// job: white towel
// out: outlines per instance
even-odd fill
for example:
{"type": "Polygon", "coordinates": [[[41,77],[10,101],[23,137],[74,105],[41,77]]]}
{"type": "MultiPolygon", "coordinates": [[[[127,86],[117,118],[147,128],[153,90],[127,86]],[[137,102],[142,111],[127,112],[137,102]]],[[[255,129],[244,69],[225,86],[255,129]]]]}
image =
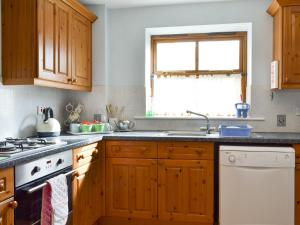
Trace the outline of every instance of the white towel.
{"type": "Polygon", "coordinates": [[[48,179],[46,188],[44,186],[43,195],[42,212],[41,221],[41,225],[66,225],[67,222],[69,209],[68,208],[68,189],[66,175],[62,174],[49,180],[48,179]]]}

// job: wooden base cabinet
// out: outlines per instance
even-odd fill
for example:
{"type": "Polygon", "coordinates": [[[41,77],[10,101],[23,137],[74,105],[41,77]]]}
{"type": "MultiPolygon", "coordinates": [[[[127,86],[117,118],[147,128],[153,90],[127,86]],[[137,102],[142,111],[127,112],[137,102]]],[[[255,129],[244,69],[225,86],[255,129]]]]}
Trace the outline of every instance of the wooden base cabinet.
{"type": "Polygon", "coordinates": [[[106,214],[101,220],[101,225],[110,225],[114,224],[123,225],[190,225],[212,225],[214,221],[214,148],[212,143],[180,142],[153,142],[131,141],[106,141],[106,214]]]}
{"type": "Polygon", "coordinates": [[[141,218],[151,219],[152,218],[157,218],[157,160],[149,159],[140,159],[118,158],[109,158],[107,159],[106,200],[106,215],[114,217],[141,218]]]}
{"type": "Polygon", "coordinates": [[[173,221],[179,221],[205,223],[213,223],[213,201],[214,197],[213,178],[213,161],[203,160],[159,160],[158,175],[158,196],[159,202],[158,209],[159,219],[173,221]]]}
{"type": "Polygon", "coordinates": [[[6,85],[35,85],[85,91],[91,91],[92,63],[92,23],[98,18],[77,1],[71,0],[24,0],[20,1],[10,0],[6,0],[2,2],[2,37],[3,44],[2,52],[3,60],[2,67],[3,83],[6,85]]]}
{"type": "Polygon", "coordinates": [[[99,218],[103,215],[104,198],[103,194],[104,192],[103,188],[104,184],[104,170],[103,166],[104,164],[102,156],[102,152],[97,144],[93,144],[88,146],[73,150],[73,166],[76,171],[73,181],[73,225],[92,225],[96,223],[99,218]]]}

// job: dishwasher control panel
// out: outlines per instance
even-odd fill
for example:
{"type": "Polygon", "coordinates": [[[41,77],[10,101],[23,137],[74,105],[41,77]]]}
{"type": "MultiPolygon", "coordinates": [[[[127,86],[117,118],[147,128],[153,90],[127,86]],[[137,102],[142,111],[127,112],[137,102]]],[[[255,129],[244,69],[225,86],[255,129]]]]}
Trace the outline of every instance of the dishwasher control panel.
{"type": "Polygon", "coordinates": [[[234,147],[231,151],[228,145],[225,149],[220,148],[220,164],[230,166],[258,167],[295,167],[295,153],[293,148],[287,147],[260,147],[248,146],[243,149],[242,147],[240,151],[238,151],[234,148],[238,146],[231,146],[234,147]]]}

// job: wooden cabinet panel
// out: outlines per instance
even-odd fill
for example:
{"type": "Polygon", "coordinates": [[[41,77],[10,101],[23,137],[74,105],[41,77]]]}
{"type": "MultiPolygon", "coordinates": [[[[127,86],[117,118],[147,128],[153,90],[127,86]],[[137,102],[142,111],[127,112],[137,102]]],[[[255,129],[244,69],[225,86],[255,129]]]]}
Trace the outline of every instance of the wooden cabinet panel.
{"type": "Polygon", "coordinates": [[[56,61],[57,68],[57,72],[56,76],[58,76],[60,81],[67,83],[71,81],[71,27],[72,11],[68,6],[63,3],[59,1],[57,3],[57,16],[56,21],[57,45],[56,43],[57,49],[57,63],[56,61]]]}
{"type": "Polygon", "coordinates": [[[300,6],[292,6],[284,8],[284,27],[283,38],[284,42],[283,43],[284,47],[283,68],[284,71],[283,76],[283,80],[284,84],[296,84],[300,85],[300,6]]]}
{"type": "Polygon", "coordinates": [[[94,143],[96,144],[93,144],[79,148],[73,150],[73,168],[77,168],[84,165],[92,162],[98,159],[100,155],[100,146],[98,143],[94,143]]]}
{"type": "Polygon", "coordinates": [[[71,10],[63,3],[59,1],[55,0],[42,0],[38,1],[39,7],[38,13],[39,55],[39,75],[38,77],[43,79],[65,83],[69,83],[71,76],[71,47],[70,43],[71,39],[70,35],[70,28],[71,10]]]}
{"type": "Polygon", "coordinates": [[[213,159],[214,157],[214,147],[213,143],[193,142],[163,142],[158,144],[158,158],[171,159],[213,159]]]}
{"type": "Polygon", "coordinates": [[[72,83],[77,85],[86,86],[91,86],[91,45],[92,41],[91,32],[91,22],[77,13],[73,13],[72,26],[72,83]]]}
{"type": "Polygon", "coordinates": [[[0,172],[0,202],[13,196],[14,194],[14,169],[12,168],[9,168],[5,169],[1,169],[0,172]]]}
{"type": "Polygon", "coordinates": [[[100,159],[89,164],[87,164],[77,169],[78,173],[75,177],[73,181],[73,225],[89,225],[94,224],[101,216],[102,208],[103,194],[101,176],[102,175],[101,170],[102,169],[100,159]]]}
{"type": "Polygon", "coordinates": [[[0,202],[0,224],[3,225],[14,225],[14,210],[17,206],[17,202],[14,201],[14,198],[10,198],[2,202],[0,202]]]}
{"type": "Polygon", "coordinates": [[[39,51],[39,77],[45,79],[54,80],[56,71],[55,67],[56,59],[56,19],[56,4],[55,0],[39,0],[38,3],[38,29],[39,51]]]}
{"type": "Polygon", "coordinates": [[[106,196],[106,208],[107,210],[106,215],[111,216],[133,218],[157,218],[157,160],[145,159],[137,159],[115,158],[108,158],[107,161],[106,196]]]}
{"type": "Polygon", "coordinates": [[[107,157],[128,158],[157,158],[157,143],[153,142],[135,141],[108,141],[106,144],[106,155],[107,157]]]}
{"type": "Polygon", "coordinates": [[[213,161],[205,160],[159,160],[158,165],[158,200],[159,198],[158,209],[159,219],[163,220],[191,222],[208,223],[213,223],[214,187],[213,182],[214,178],[213,173],[213,161]]]}

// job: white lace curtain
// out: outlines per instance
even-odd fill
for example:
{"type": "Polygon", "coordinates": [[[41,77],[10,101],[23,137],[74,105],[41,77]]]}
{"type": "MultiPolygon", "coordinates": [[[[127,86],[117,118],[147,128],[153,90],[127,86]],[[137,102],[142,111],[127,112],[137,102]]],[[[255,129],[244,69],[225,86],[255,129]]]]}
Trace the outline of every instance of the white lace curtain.
{"type": "Polygon", "coordinates": [[[153,101],[149,104],[155,116],[185,116],[187,109],[211,116],[233,116],[236,114],[235,109],[235,103],[241,102],[241,75],[206,75],[204,76],[191,76],[187,77],[183,76],[163,77],[164,76],[154,78],[154,97],[150,100],[153,101]]]}

